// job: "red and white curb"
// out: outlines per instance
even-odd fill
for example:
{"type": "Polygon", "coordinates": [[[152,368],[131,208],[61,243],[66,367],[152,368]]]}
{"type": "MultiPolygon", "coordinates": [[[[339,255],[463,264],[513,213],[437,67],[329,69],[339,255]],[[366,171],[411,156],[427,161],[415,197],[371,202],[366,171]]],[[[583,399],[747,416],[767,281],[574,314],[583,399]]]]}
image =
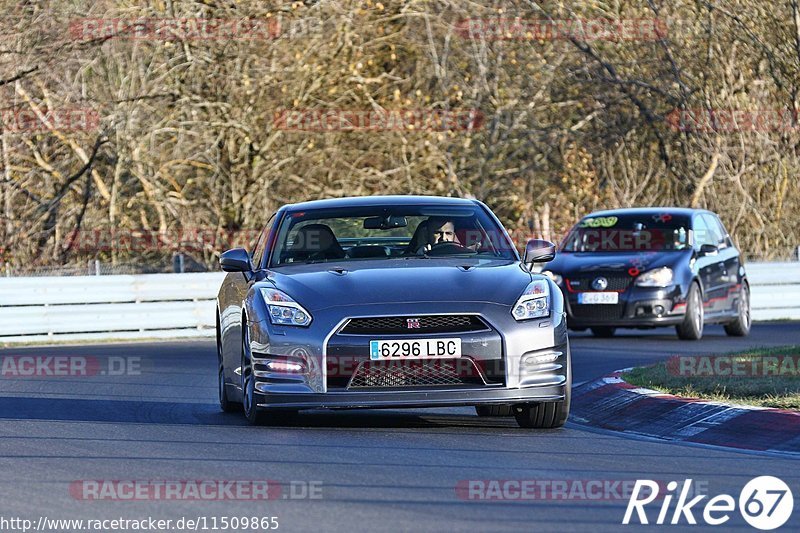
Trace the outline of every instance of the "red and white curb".
{"type": "Polygon", "coordinates": [[[614,372],[600,379],[584,383],[574,388],[572,395],[571,420],[578,423],[626,433],[661,439],[748,450],[800,455],[800,413],[787,410],[742,406],[680,397],[632,385],[623,380],[626,369],[614,372]]]}

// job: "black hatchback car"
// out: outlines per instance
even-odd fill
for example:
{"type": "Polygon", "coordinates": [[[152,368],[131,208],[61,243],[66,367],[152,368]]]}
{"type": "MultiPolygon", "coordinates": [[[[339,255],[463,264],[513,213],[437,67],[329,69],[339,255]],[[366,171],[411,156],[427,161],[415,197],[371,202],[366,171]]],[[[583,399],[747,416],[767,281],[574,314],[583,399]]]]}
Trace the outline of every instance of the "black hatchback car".
{"type": "Polygon", "coordinates": [[[560,253],[543,270],[563,291],[569,329],[582,331],[588,328],[598,337],[611,337],[617,328],[645,328],[675,326],[679,338],[694,340],[702,337],[704,323],[722,323],[728,336],[746,336],[751,328],[749,285],[739,251],[716,214],[706,210],[679,208],[631,208],[596,212],[585,217],[574,226],[560,246],[560,253]]]}

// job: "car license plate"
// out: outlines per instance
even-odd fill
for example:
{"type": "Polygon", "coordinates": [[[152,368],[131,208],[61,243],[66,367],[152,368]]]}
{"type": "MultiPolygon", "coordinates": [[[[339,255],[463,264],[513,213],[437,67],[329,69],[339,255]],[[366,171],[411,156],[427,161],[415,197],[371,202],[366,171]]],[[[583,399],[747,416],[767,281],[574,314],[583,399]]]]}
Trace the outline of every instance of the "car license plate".
{"type": "Polygon", "coordinates": [[[618,292],[584,292],[578,294],[578,304],[617,304],[619,296],[618,292]]]}
{"type": "Polygon", "coordinates": [[[424,339],[390,340],[382,341],[374,340],[370,341],[370,360],[419,359],[448,358],[461,358],[461,338],[440,338],[438,339],[424,339]]]}

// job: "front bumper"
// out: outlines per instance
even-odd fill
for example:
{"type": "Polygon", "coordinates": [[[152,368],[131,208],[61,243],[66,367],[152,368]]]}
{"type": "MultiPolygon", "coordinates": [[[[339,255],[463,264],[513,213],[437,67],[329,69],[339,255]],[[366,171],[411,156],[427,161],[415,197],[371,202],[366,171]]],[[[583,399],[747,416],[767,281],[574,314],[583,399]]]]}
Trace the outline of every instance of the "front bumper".
{"type": "Polygon", "coordinates": [[[632,286],[619,293],[619,304],[578,304],[578,292],[564,291],[568,325],[572,329],[577,329],[596,326],[603,326],[637,328],[645,328],[678,325],[684,320],[686,297],[684,289],[679,285],[662,288],[649,288],[632,286]]]}
{"type": "Polygon", "coordinates": [[[490,326],[487,332],[419,334],[411,338],[461,337],[463,359],[470,358],[483,372],[483,382],[443,386],[373,387],[353,389],[344,381],[335,379],[336,359],[349,358],[352,364],[339,366],[349,373],[361,362],[369,360],[369,340],[396,339],[396,335],[368,335],[354,336],[341,334],[340,329],[347,319],[355,316],[406,315],[410,316],[445,314],[453,311],[435,303],[417,304],[393,307],[388,314],[385,308],[336,310],[315,313],[312,328],[281,328],[264,321],[252,324],[249,332],[251,357],[255,378],[255,404],[262,409],[307,409],[324,408],[339,409],[484,405],[558,401],[564,399],[568,381],[570,358],[565,317],[560,305],[548,319],[515,322],[508,307],[484,303],[466,304],[460,313],[478,315],[490,326]],[[283,374],[265,370],[269,360],[295,361],[302,364],[302,372],[283,374]],[[542,354],[546,359],[539,363],[542,354]]]}

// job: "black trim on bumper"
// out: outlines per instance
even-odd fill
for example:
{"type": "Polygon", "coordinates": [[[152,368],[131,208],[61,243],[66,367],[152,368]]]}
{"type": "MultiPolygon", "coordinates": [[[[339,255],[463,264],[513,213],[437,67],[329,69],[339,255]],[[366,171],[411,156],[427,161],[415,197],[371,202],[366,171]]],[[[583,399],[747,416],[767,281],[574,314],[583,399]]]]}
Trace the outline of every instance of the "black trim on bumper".
{"type": "Polygon", "coordinates": [[[258,395],[257,406],[262,409],[315,409],[319,408],[340,409],[381,408],[451,407],[460,406],[524,403],[531,402],[555,402],[565,399],[565,384],[552,386],[509,389],[503,388],[459,389],[449,390],[373,392],[362,391],[356,392],[332,392],[321,394],[280,394],[258,395]]]}
{"type": "Polygon", "coordinates": [[[568,316],[568,328],[573,329],[586,328],[596,326],[605,326],[627,328],[650,328],[676,325],[681,323],[684,319],[684,315],[678,315],[674,316],[631,319],[629,318],[617,320],[589,321],[578,321],[568,316]]]}

